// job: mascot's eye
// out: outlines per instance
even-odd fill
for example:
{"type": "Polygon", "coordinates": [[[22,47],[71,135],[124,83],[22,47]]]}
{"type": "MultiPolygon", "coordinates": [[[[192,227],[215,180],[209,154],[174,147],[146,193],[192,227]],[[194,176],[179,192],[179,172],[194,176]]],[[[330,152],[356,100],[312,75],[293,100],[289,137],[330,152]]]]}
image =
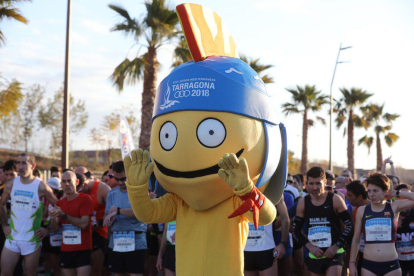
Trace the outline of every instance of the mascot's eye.
{"type": "Polygon", "coordinates": [[[226,130],[222,122],[216,119],[210,118],[204,120],[198,125],[197,132],[197,137],[200,143],[206,147],[212,148],[217,147],[222,144],[226,137],[226,130]]]}
{"type": "Polygon", "coordinates": [[[175,125],[171,122],[167,122],[165,123],[164,123],[160,130],[159,138],[160,142],[161,145],[164,150],[169,151],[174,147],[177,139],[177,129],[175,125]]]}

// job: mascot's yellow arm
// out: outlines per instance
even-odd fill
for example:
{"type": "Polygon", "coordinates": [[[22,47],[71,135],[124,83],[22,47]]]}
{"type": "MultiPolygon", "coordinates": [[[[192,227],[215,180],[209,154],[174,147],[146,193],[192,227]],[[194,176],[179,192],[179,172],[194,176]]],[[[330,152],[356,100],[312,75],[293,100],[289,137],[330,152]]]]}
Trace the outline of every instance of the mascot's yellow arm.
{"type": "MultiPolygon", "coordinates": [[[[158,199],[150,200],[148,194],[148,183],[140,186],[127,185],[129,199],[134,213],[139,220],[145,223],[162,223],[177,220],[176,241],[176,269],[177,275],[207,275],[243,275],[243,252],[248,233],[248,221],[253,221],[251,211],[241,216],[230,219],[226,218],[243,203],[236,195],[207,210],[197,211],[191,208],[178,196],[174,194],[168,194],[158,199]]],[[[275,206],[268,200],[266,200],[260,212],[259,225],[267,225],[274,221],[276,214],[275,206]]]]}

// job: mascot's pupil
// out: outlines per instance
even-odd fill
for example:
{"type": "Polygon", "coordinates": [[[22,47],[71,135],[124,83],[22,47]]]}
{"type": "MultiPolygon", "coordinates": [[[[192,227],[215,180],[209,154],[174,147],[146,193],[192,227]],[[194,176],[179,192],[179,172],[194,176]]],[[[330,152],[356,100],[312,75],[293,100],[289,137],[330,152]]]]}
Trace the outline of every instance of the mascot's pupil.
{"type": "Polygon", "coordinates": [[[214,135],[214,131],[212,130],[210,130],[209,133],[210,135],[214,135]]]}
{"type": "Polygon", "coordinates": [[[169,134],[167,134],[169,133],[165,134],[165,138],[169,139],[167,138],[169,138],[169,134]]]}

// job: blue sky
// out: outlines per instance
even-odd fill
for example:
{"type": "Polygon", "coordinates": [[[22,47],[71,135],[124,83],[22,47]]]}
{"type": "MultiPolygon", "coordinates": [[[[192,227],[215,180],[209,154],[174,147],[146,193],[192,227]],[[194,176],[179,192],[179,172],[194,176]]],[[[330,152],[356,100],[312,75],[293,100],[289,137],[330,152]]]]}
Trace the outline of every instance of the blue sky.
{"type": "MultiPolygon", "coordinates": [[[[275,106],[288,129],[289,149],[295,152],[296,158],[301,156],[301,143],[302,121],[298,114],[285,118],[280,111],[280,104],[290,100],[289,93],[284,89],[307,84],[314,85],[328,95],[337,53],[340,43],[354,48],[341,52],[341,60],[352,62],[338,65],[334,86],[334,97],[339,97],[339,87],[359,87],[375,94],[371,101],[384,104],[387,112],[401,114],[393,129],[401,138],[391,149],[383,143],[383,157],[392,155],[396,165],[414,169],[414,164],[411,160],[413,131],[411,125],[412,120],[414,45],[414,2],[399,0],[387,1],[297,0],[217,1],[192,1],[207,6],[219,14],[227,24],[233,36],[240,53],[255,58],[260,58],[263,63],[275,65],[266,72],[274,78],[275,83],[267,85],[268,91],[274,95],[275,106]]],[[[89,129],[100,126],[103,116],[126,106],[133,106],[136,116],[140,118],[142,83],[128,87],[119,95],[108,79],[114,69],[126,56],[134,57],[140,47],[133,45],[133,40],[118,33],[110,32],[110,28],[119,21],[117,15],[107,7],[109,3],[121,4],[129,11],[131,16],[141,18],[144,11],[143,1],[124,1],[72,0],[72,26],[70,91],[75,98],[85,100],[89,115],[87,128],[72,139],[71,148],[76,150],[97,148],[88,139],[89,129]]],[[[66,17],[66,1],[35,0],[18,6],[29,21],[29,25],[5,21],[1,22],[1,29],[7,38],[7,45],[0,49],[0,71],[5,78],[16,78],[27,86],[37,83],[46,86],[47,98],[63,84],[66,17]]],[[[319,124],[309,130],[309,159],[328,159],[329,128],[319,124]]],[[[334,132],[334,164],[346,165],[346,143],[342,128],[334,132]]],[[[376,162],[375,145],[368,156],[367,148],[356,146],[356,168],[374,169],[376,162]]],[[[158,82],[171,71],[173,44],[160,50],[158,56],[163,68],[158,75],[158,82]]],[[[31,143],[31,147],[36,147],[43,135],[39,130],[31,143]]],[[[355,140],[367,134],[365,130],[359,129],[355,131],[355,140]]],[[[328,121],[327,108],[318,114],[328,121]]],[[[181,2],[170,1],[172,7],[181,2]]],[[[139,134],[134,133],[136,140],[139,134]]]]}

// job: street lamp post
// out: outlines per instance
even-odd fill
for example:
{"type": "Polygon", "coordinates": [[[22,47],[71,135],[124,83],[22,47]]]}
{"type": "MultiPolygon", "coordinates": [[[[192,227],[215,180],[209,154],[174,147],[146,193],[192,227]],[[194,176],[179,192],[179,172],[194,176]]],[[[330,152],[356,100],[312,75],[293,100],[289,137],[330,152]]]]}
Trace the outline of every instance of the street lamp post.
{"type": "Polygon", "coordinates": [[[344,47],[342,47],[342,43],[341,42],[339,49],[335,65],[332,79],[330,89],[330,130],[329,149],[329,170],[333,172],[332,152],[333,129],[333,96],[332,89],[335,75],[336,71],[337,65],[341,63],[347,63],[343,61],[338,61],[339,59],[340,54],[341,50],[345,50],[353,47],[352,46],[344,47]]]}
{"type": "Polygon", "coordinates": [[[62,169],[68,168],[69,166],[68,139],[69,141],[69,108],[70,104],[69,81],[69,71],[70,67],[69,64],[70,42],[70,28],[71,6],[71,0],[68,0],[67,15],[66,38],[65,68],[64,82],[63,111],[63,117],[62,140],[62,144],[61,163],[62,169]]]}

